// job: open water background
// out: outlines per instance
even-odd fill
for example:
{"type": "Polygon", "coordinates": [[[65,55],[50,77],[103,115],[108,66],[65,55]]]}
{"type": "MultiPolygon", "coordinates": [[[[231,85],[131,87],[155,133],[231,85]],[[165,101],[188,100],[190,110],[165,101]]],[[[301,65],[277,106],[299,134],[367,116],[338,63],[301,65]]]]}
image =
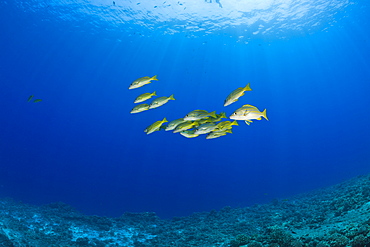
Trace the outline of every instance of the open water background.
{"type": "MultiPolygon", "coordinates": [[[[85,213],[109,216],[118,216],[126,211],[136,212],[153,211],[162,217],[185,216],[194,212],[219,209],[225,206],[240,207],[266,202],[334,184],[355,176],[369,173],[370,155],[369,107],[370,103],[370,25],[369,4],[362,1],[337,3],[338,7],[325,9],[325,1],[317,2],[324,6],[314,20],[309,18],[316,10],[296,21],[273,19],[261,28],[258,20],[247,26],[231,22],[232,17],[223,19],[218,4],[212,5],[216,14],[205,21],[207,14],[183,15],[180,19],[164,18],[171,10],[146,5],[141,10],[134,1],[112,3],[105,1],[53,1],[49,4],[39,1],[1,1],[0,6],[0,90],[2,99],[0,109],[0,195],[33,204],[42,204],[59,201],[70,204],[85,213]],[[252,104],[262,110],[266,108],[269,120],[255,121],[250,127],[240,122],[229,135],[211,141],[202,137],[187,139],[180,135],[162,131],[147,135],[142,131],[150,124],[165,117],[172,120],[185,116],[190,110],[199,109],[225,111],[228,115],[244,104],[252,104]],[[137,114],[128,113],[134,106],[133,101],[139,94],[154,91],[160,96],[174,95],[176,99],[160,108],[137,114]],[[224,98],[235,88],[245,86],[249,81],[253,90],[228,107],[223,107],[224,98]],[[157,75],[159,80],[136,90],[127,90],[130,83],[139,77],[157,75]],[[43,102],[29,104],[26,99],[33,94],[43,102]]],[[[191,9],[192,1],[188,1],[187,10],[191,9]]],[[[185,13],[185,9],[174,9],[180,13],[185,13]]]]}

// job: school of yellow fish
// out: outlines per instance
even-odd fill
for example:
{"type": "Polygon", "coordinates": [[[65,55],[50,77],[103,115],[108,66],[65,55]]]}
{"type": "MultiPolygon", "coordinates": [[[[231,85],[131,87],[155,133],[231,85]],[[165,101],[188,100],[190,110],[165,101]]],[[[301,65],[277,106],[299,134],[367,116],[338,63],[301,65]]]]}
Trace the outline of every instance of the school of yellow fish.
{"type": "MultiPolygon", "coordinates": [[[[165,118],[155,122],[149,126],[143,131],[147,134],[162,130],[169,131],[173,131],[173,133],[178,133],[187,138],[192,138],[197,137],[203,134],[206,134],[206,139],[214,139],[232,133],[232,128],[239,125],[237,120],[243,120],[248,126],[255,120],[268,119],[266,115],[266,108],[261,112],[257,107],[247,104],[241,107],[231,114],[229,118],[235,121],[222,121],[227,118],[225,111],[218,114],[215,111],[209,112],[205,110],[194,110],[185,115],[184,117],[170,121],[165,118]]],[[[167,103],[171,100],[175,100],[174,95],[155,98],[150,104],[145,103],[137,105],[131,110],[132,114],[141,112],[160,107],[167,103]]],[[[231,92],[226,98],[224,102],[225,107],[235,102],[248,91],[252,91],[249,83],[244,87],[240,87],[231,92]]],[[[156,75],[152,77],[142,77],[132,82],[128,89],[135,89],[158,80],[156,75]]],[[[158,94],[155,92],[141,94],[135,99],[134,103],[140,103],[150,99],[158,94]]]]}

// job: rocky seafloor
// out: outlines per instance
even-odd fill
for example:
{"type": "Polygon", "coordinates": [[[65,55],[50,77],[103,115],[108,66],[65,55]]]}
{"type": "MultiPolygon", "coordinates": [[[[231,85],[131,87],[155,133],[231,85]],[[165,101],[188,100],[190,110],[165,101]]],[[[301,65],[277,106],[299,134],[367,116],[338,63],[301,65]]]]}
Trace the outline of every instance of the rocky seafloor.
{"type": "Polygon", "coordinates": [[[120,218],[112,218],[83,215],[68,205],[61,203],[54,203],[39,207],[16,202],[10,199],[0,199],[0,247],[41,247],[122,246],[145,247],[149,246],[176,247],[200,246],[205,247],[237,247],[241,246],[250,247],[298,247],[302,246],[315,247],[344,247],[348,246],[357,247],[370,247],[370,175],[358,177],[334,186],[282,200],[273,200],[271,203],[242,208],[225,207],[219,211],[196,213],[187,217],[176,217],[170,220],[161,219],[154,213],[124,213],[120,218]]]}

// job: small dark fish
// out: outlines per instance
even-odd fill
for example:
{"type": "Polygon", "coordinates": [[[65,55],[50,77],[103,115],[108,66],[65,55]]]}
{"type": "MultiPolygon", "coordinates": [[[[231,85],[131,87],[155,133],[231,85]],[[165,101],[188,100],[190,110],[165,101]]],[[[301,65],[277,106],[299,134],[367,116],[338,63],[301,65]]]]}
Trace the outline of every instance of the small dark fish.
{"type": "Polygon", "coordinates": [[[40,99],[35,99],[33,102],[35,103],[43,101],[40,99]]]}
{"type": "Polygon", "coordinates": [[[31,95],[30,97],[29,95],[27,102],[30,102],[34,96],[35,95],[31,95]]]}

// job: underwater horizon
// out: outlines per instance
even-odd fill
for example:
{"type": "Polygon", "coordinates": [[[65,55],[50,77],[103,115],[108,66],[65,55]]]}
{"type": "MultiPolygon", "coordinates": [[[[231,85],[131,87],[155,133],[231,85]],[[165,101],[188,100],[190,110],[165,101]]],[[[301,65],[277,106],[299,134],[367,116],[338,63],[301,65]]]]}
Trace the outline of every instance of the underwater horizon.
{"type": "Polygon", "coordinates": [[[45,2],[37,0],[6,0],[0,2],[0,50],[0,90],[2,97],[0,128],[0,198],[8,197],[35,205],[63,202],[86,214],[117,217],[126,212],[154,212],[162,218],[190,215],[195,212],[218,210],[225,207],[242,207],[269,202],[332,185],[370,172],[370,134],[368,110],[370,103],[370,28],[369,3],[357,1],[297,1],[269,0],[256,2],[236,0],[225,2],[221,0],[151,1],[66,0],[45,2]],[[249,125],[242,121],[232,128],[232,133],[210,140],[203,135],[193,138],[162,130],[147,134],[143,131],[151,124],[164,118],[170,121],[180,118],[197,109],[227,113],[227,117],[246,103],[266,110],[268,119],[255,120],[249,125]],[[160,96],[174,95],[175,99],[155,109],[130,115],[136,96],[155,91],[160,96]],[[224,106],[225,97],[238,88],[248,85],[252,88],[231,105],[224,106]],[[159,80],[129,91],[130,84],[138,78],[155,75],[159,80]]]}

